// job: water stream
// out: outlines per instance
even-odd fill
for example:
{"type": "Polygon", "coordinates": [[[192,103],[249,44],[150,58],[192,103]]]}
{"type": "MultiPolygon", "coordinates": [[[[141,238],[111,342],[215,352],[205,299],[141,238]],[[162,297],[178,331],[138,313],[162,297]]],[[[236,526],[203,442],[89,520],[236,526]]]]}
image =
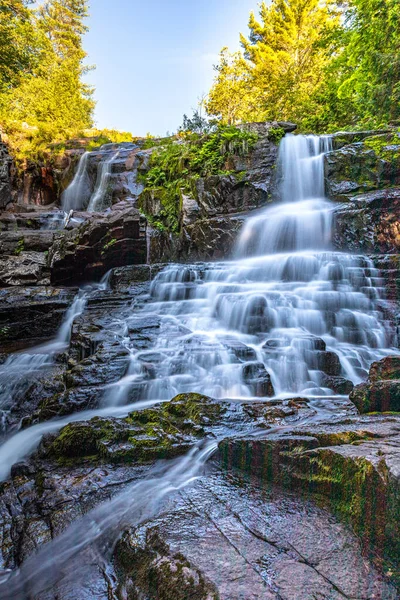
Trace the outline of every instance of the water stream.
{"type": "MultiPolygon", "coordinates": [[[[109,415],[120,416],[170,399],[181,392],[200,392],[216,399],[257,400],[273,395],[280,397],[307,396],[325,420],[338,408],[333,400],[342,398],[336,390],[339,384],[358,383],[366,378],[369,366],[375,360],[396,352],[394,326],[386,319],[384,307],[384,283],[370,259],[334,251],[331,244],[333,206],[324,195],[324,154],[332,147],[329,136],[285,136],[281,144],[278,169],[281,177],[281,203],[266,208],[247,220],[238,241],[233,260],[219,263],[167,266],[152,282],[149,299],[142,308],[132,310],[122,324],[122,339],[130,354],[129,369],[123,379],[109,387],[99,408],[28,428],[7,439],[0,448],[0,479],[6,479],[12,465],[34,450],[45,433],[54,432],[69,422],[109,415]],[[147,350],[137,349],[129,332],[137,330],[146,322],[151,322],[158,333],[147,350]]],[[[155,484],[144,481],[86,517],[87,529],[76,524],[23,566],[21,576],[9,580],[12,597],[20,597],[22,586],[38,570],[32,590],[37,591],[55,580],[60,565],[111,529],[118,530],[127,514],[131,523],[142,521],[143,490],[161,490],[162,497],[174,489],[189,482],[210,454],[207,446],[202,454],[190,455],[158,477],[155,484]],[[53,574],[43,572],[50,559],[56,561],[53,574]],[[175,467],[180,472],[175,483],[171,476],[175,467]]],[[[67,343],[71,324],[67,318],[55,343],[67,343]]],[[[82,296],[77,298],[70,312],[71,320],[84,309],[82,296]]],[[[8,360],[28,360],[21,355],[8,360]]],[[[0,598],[5,598],[4,589],[0,587],[0,598]]],[[[35,358],[42,353],[30,352],[35,358]]]]}

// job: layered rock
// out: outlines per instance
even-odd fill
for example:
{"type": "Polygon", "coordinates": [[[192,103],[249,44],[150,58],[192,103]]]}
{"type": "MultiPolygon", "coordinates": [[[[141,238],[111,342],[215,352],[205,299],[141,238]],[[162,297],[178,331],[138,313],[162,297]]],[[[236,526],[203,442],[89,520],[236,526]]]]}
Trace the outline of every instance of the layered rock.
{"type": "Polygon", "coordinates": [[[278,483],[291,489],[301,490],[310,496],[322,497],[325,504],[349,523],[360,536],[366,548],[376,553],[390,564],[388,571],[398,582],[400,577],[398,568],[400,553],[399,539],[400,507],[400,418],[361,418],[353,417],[346,420],[288,429],[280,434],[260,436],[256,439],[245,439],[227,440],[219,444],[224,468],[238,468],[249,480],[256,477],[265,482],[278,483]]]}
{"type": "Polygon", "coordinates": [[[9,153],[6,145],[2,142],[0,137],[0,210],[4,209],[9,204],[13,201],[12,178],[13,178],[14,166],[13,161],[9,153]]]}
{"type": "Polygon", "coordinates": [[[113,267],[132,264],[141,264],[146,263],[147,255],[146,230],[146,222],[135,208],[130,208],[110,214],[105,214],[98,218],[90,218],[78,228],[59,236],[49,251],[49,262],[51,273],[51,280],[53,284],[68,283],[74,283],[82,281],[97,281],[113,267]]]}
{"type": "Polygon", "coordinates": [[[400,135],[396,132],[382,133],[374,132],[364,132],[357,134],[338,134],[334,138],[334,147],[341,148],[325,155],[325,174],[328,197],[343,204],[335,211],[334,238],[335,246],[339,249],[367,253],[385,253],[398,252],[400,241],[400,135]]]}

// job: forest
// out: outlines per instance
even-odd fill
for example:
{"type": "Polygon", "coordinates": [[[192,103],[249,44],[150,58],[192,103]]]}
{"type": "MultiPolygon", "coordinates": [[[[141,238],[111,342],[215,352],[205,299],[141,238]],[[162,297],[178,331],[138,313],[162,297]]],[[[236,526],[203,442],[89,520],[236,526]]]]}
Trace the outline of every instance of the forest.
{"type": "MultiPolygon", "coordinates": [[[[400,3],[396,0],[274,0],[260,3],[259,13],[250,15],[247,34],[240,34],[241,51],[232,52],[225,47],[221,50],[219,63],[215,67],[214,84],[202,103],[209,116],[185,120],[183,127],[203,130],[208,122],[232,125],[244,122],[286,120],[297,123],[301,132],[328,132],[340,129],[373,128],[400,124],[400,3]]],[[[87,30],[88,4],[87,0],[47,0],[38,6],[30,0],[2,0],[0,10],[0,124],[17,157],[28,158],[75,137],[82,137],[89,130],[89,137],[99,137],[100,141],[132,141],[131,134],[112,131],[100,132],[94,129],[95,90],[85,83],[85,75],[90,68],[83,46],[83,37],[87,30]]]]}

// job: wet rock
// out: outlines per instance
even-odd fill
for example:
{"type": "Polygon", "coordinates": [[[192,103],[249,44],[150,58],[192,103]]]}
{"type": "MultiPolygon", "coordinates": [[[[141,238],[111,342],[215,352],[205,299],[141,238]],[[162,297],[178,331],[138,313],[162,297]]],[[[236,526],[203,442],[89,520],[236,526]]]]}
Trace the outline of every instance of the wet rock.
{"type": "Polygon", "coordinates": [[[50,273],[48,266],[46,254],[37,252],[26,252],[22,251],[19,255],[13,256],[0,257],[0,287],[17,286],[42,285],[48,285],[50,281],[49,277],[50,273]]]}
{"type": "Polygon", "coordinates": [[[66,311],[74,298],[76,290],[70,289],[34,287],[19,287],[0,290],[0,347],[4,348],[8,347],[12,352],[12,345],[18,343],[21,349],[33,341],[38,342],[49,339],[54,336],[60,326],[66,311]]]}
{"type": "Polygon", "coordinates": [[[321,496],[329,507],[354,528],[361,538],[365,547],[378,553],[385,561],[394,579],[400,582],[399,512],[400,508],[400,418],[362,418],[352,417],[341,423],[326,423],[295,428],[280,434],[247,439],[226,440],[220,444],[222,460],[226,468],[237,468],[250,477],[257,477],[266,482],[275,482],[290,488],[321,496]]]}
{"type": "Polygon", "coordinates": [[[121,267],[113,270],[110,280],[110,286],[114,289],[127,289],[138,283],[149,282],[157,272],[156,265],[154,269],[149,265],[130,265],[132,266],[121,267]]]}
{"type": "Polygon", "coordinates": [[[243,379],[247,385],[251,388],[255,396],[259,397],[272,396],[274,395],[274,391],[270,376],[266,370],[264,364],[259,362],[245,363],[242,370],[243,379]]]}
{"type": "Polygon", "coordinates": [[[114,562],[119,583],[118,597],[172,600],[187,598],[190,591],[197,600],[297,600],[340,600],[356,598],[395,600],[397,591],[382,578],[378,571],[363,555],[358,540],[331,515],[308,500],[289,494],[283,494],[274,486],[265,493],[231,476],[227,480],[216,472],[202,478],[189,488],[179,492],[158,517],[138,527],[127,530],[117,544],[114,562]],[[185,575],[193,577],[188,582],[185,575]]]}
{"type": "Polygon", "coordinates": [[[339,358],[337,354],[333,352],[329,351],[318,351],[313,353],[317,363],[317,368],[325,373],[326,375],[335,377],[336,376],[340,376],[341,372],[341,367],[339,358]]]}
{"type": "Polygon", "coordinates": [[[0,255],[18,255],[23,251],[45,252],[48,251],[54,240],[54,232],[49,231],[19,230],[12,232],[2,232],[0,242],[0,255]]]}
{"type": "Polygon", "coordinates": [[[147,251],[146,236],[146,223],[137,210],[133,208],[99,217],[93,217],[76,229],[61,236],[55,242],[49,252],[49,257],[52,283],[89,281],[98,280],[108,271],[112,268],[132,264],[146,264],[147,251]]]}
{"type": "Polygon", "coordinates": [[[349,195],[347,204],[343,204],[334,212],[334,242],[336,247],[342,250],[346,249],[351,251],[367,253],[383,253],[398,252],[400,245],[400,187],[395,187],[361,194],[357,196],[349,195]]]}
{"type": "Polygon", "coordinates": [[[151,461],[160,458],[170,458],[186,452],[198,437],[204,435],[204,429],[217,421],[227,408],[200,394],[180,394],[169,402],[155,408],[132,413],[125,419],[101,418],[97,417],[88,422],[74,422],[63,428],[54,441],[46,449],[46,453],[57,458],[90,458],[115,463],[127,462],[131,463],[151,461]]]}
{"type": "Polygon", "coordinates": [[[323,375],[321,381],[321,386],[327,388],[331,389],[335,394],[346,395],[350,394],[354,388],[354,384],[350,381],[342,377],[336,376],[323,375]]]}
{"type": "Polygon", "coordinates": [[[388,356],[381,360],[372,364],[370,368],[369,377],[370,382],[375,382],[383,380],[400,380],[400,356],[388,356]]]}
{"type": "Polygon", "coordinates": [[[325,160],[325,171],[328,196],[334,200],[343,201],[348,193],[355,192],[364,193],[368,191],[386,188],[400,185],[400,160],[399,156],[400,138],[397,133],[391,133],[367,137],[363,141],[347,145],[341,149],[327,154],[325,160]]]}
{"type": "Polygon", "coordinates": [[[366,383],[356,386],[350,395],[350,399],[356,406],[361,413],[380,412],[400,412],[400,380],[390,380],[386,381],[377,381],[373,383],[366,383]]]}

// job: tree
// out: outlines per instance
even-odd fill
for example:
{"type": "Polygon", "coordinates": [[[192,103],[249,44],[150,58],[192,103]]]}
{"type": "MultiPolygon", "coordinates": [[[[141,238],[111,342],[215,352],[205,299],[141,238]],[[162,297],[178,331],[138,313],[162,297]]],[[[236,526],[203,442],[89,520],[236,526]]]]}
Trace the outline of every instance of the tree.
{"type": "Polygon", "coordinates": [[[251,116],[256,121],[257,107],[257,97],[259,90],[254,86],[249,65],[241,52],[231,53],[226,47],[221,50],[219,64],[214,67],[217,73],[206,104],[208,114],[220,118],[223,123],[232,125],[251,116]]]}
{"type": "Polygon", "coordinates": [[[37,66],[41,56],[43,48],[40,42],[40,36],[35,27],[32,13],[28,7],[31,1],[17,0],[2,0],[0,4],[0,93],[17,85],[23,77],[32,72],[37,66]]]}
{"type": "Polygon", "coordinates": [[[87,29],[84,23],[87,12],[87,0],[47,0],[43,5],[30,11],[30,18],[34,24],[41,46],[40,59],[30,73],[26,73],[16,86],[0,95],[0,117],[7,132],[10,132],[17,146],[16,151],[21,150],[21,145],[32,151],[51,142],[64,140],[91,126],[94,106],[91,88],[83,82],[83,77],[87,69],[84,64],[86,54],[82,45],[82,38],[87,29]]]}
{"type": "Polygon", "coordinates": [[[273,0],[269,6],[264,1],[260,6],[260,20],[251,12],[249,23],[250,34],[248,38],[242,35],[240,39],[244,52],[230,55],[226,48],[222,51],[216,79],[210,93],[208,109],[211,114],[219,114],[223,120],[230,122],[246,119],[294,120],[299,122],[311,113],[316,114],[316,98],[318,92],[324,84],[324,71],[331,59],[332,49],[327,43],[321,43],[323,35],[328,39],[327,33],[339,25],[339,17],[331,0],[273,0]]]}
{"type": "Polygon", "coordinates": [[[347,6],[345,12],[345,35],[342,53],[335,62],[335,77],[338,82],[338,97],[350,104],[353,108],[353,120],[377,125],[398,120],[400,115],[400,2],[396,0],[352,0],[347,6]]]}

